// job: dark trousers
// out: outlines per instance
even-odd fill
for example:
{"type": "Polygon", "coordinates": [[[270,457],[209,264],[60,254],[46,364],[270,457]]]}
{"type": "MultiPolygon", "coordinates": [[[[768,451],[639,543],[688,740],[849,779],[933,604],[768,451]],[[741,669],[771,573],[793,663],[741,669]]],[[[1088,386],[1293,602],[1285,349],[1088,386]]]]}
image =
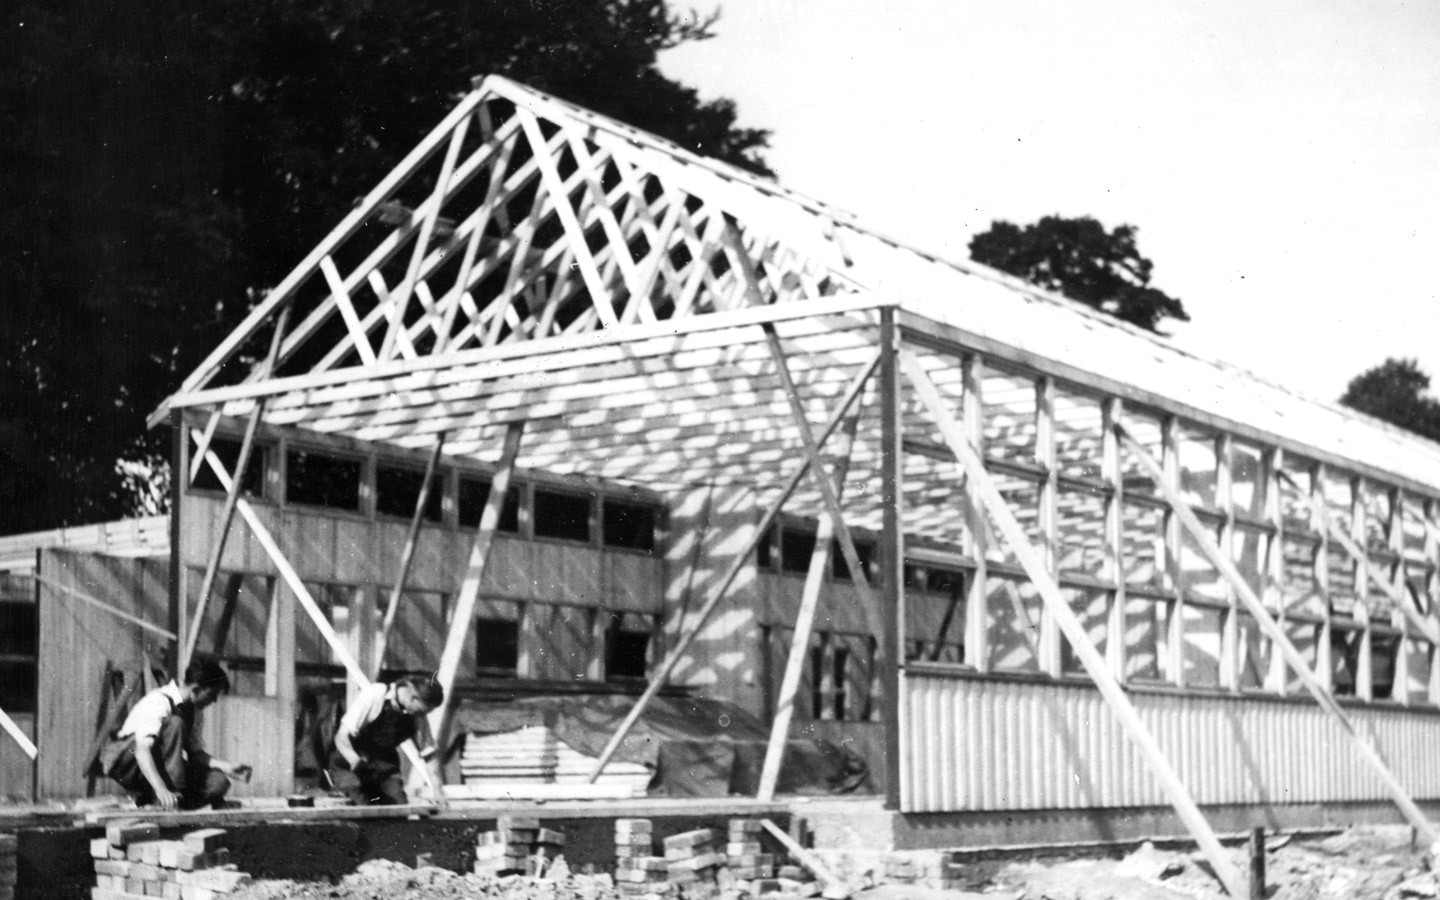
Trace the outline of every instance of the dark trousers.
{"type": "Polygon", "coordinates": [[[404,805],[408,800],[398,761],[370,759],[364,761],[353,771],[343,765],[343,760],[337,765],[333,760],[329,772],[334,788],[343,792],[357,805],[404,805]]]}
{"type": "MultiPolygon", "coordinates": [[[[210,768],[208,754],[184,754],[187,726],[180,715],[172,715],[165,720],[151,747],[151,752],[162,779],[168,788],[176,794],[180,809],[195,809],[213,805],[223,799],[230,786],[230,779],[222,773],[210,768]]],[[[156,804],[155,792],[140,767],[135,755],[136,743],[134,737],[114,739],[104,750],[102,758],[106,774],[128,792],[140,807],[156,804]]]]}

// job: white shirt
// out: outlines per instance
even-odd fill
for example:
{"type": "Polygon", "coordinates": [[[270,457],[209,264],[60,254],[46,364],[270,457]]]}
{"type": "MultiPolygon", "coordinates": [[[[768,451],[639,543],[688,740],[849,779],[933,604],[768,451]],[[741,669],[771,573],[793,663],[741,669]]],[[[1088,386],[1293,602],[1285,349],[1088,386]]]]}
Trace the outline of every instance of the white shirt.
{"type": "Polygon", "coordinates": [[[122,738],[134,736],[138,739],[144,737],[155,738],[159,733],[164,722],[185,699],[183,691],[177,683],[173,680],[165,685],[146,694],[130,711],[117,735],[122,738]]]}

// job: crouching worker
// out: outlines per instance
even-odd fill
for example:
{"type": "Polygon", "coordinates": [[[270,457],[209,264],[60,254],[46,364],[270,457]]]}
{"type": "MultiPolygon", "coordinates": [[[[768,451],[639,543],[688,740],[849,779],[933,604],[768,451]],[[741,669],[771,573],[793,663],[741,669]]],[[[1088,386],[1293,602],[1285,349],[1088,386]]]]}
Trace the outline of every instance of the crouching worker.
{"type": "Polygon", "coordinates": [[[165,810],[220,807],[234,777],[248,780],[251,767],[214,758],[203,749],[196,728],[196,715],[230,690],[229,676],[213,658],[194,658],[186,668],[183,686],[173,681],[150,692],[137,702],[101,753],[103,772],[128,792],[139,806],[157,806],[165,810]]]}
{"type": "Polygon", "coordinates": [[[410,675],[390,684],[376,683],[359,691],[337,728],[329,764],[329,774],[336,789],[343,791],[356,805],[383,805],[406,804],[408,800],[400,767],[399,748],[407,740],[414,740],[430,770],[432,781],[438,787],[440,781],[438,765],[426,715],[443,704],[444,688],[431,677],[410,675]]]}

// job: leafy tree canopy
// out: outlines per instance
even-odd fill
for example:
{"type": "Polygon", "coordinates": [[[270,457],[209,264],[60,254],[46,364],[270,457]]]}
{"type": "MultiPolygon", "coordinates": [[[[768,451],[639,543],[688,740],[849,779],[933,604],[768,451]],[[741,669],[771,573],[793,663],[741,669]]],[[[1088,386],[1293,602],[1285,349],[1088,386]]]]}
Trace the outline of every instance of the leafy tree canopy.
{"type": "Polygon", "coordinates": [[[1159,334],[1162,319],[1190,320],[1180,300],[1150,286],[1152,262],[1137,251],[1135,226],[1121,225],[1107,232],[1102,224],[1091,217],[1067,218],[1048,215],[1035,224],[1020,227],[1005,221],[993,221],[990,229],[975,236],[968,245],[972,259],[1064,295],[1124,321],[1159,334]]]}
{"type": "Polygon", "coordinates": [[[1353,378],[1340,400],[1342,404],[1433,440],[1440,441],[1440,401],[1425,395],[1432,380],[1420,368],[1416,360],[1390,358],[1380,365],[1372,368],[1353,378]]]}
{"type": "Polygon", "coordinates": [[[706,37],[715,19],[682,18],[663,0],[416,0],[388,4],[367,0],[147,0],[107,3],[12,0],[0,12],[0,345],[0,534],[113,518],[132,512],[135,499],[116,460],[134,460],[128,478],[143,480],[146,460],[163,464],[169,453],[165,431],[144,432],[144,417],[292,266],[447,112],[475,75],[500,73],[764,175],[767,132],[740,127],[730,100],[702,101],[694,90],[664,77],[655,66],[660,49],[706,37]]]}

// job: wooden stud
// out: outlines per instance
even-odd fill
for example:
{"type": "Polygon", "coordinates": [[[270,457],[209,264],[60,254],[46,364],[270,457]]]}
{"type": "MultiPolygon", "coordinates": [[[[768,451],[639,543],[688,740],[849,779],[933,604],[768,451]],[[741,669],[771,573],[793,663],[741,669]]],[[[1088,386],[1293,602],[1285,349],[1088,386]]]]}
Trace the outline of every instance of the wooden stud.
{"type": "MultiPolygon", "coordinates": [[[[988,523],[980,508],[978,495],[971,480],[966,479],[961,492],[966,526],[962,549],[976,564],[968,587],[966,633],[967,657],[981,674],[991,670],[989,631],[991,614],[988,605],[988,556],[990,547],[988,539],[988,523]]],[[[961,402],[962,414],[962,429],[966,438],[983,460],[985,449],[984,434],[983,359],[975,354],[967,354],[961,358],[963,394],[961,402]]]]}
{"type": "MultiPolygon", "coordinates": [[[[831,563],[831,551],[834,526],[829,518],[821,517],[818,523],[815,546],[812,553],[795,622],[791,646],[782,678],[756,797],[767,802],[773,799],[781,761],[793,715],[795,695],[805,663],[816,611],[831,563]]],[[[837,447],[833,478],[837,497],[843,495],[849,459],[860,414],[859,410],[847,420],[837,447]]]]}
{"type": "MultiPolygon", "coordinates": [[[[1238,692],[1242,681],[1242,670],[1248,650],[1240,641],[1240,614],[1238,602],[1233,589],[1228,582],[1221,582],[1226,608],[1222,613],[1222,628],[1220,637],[1219,684],[1220,689],[1238,692]]],[[[1235,531],[1233,484],[1233,465],[1234,457],[1233,438],[1227,433],[1223,433],[1215,439],[1216,468],[1214,473],[1216,489],[1216,506],[1221,510],[1223,517],[1217,529],[1217,544],[1225,552],[1233,555],[1233,542],[1235,531]]]]}
{"type": "MultiPolygon", "coordinates": [[[[1262,460],[1262,477],[1260,484],[1264,490],[1264,516],[1270,527],[1269,533],[1262,538],[1266,547],[1263,585],[1264,599],[1268,608],[1275,610],[1277,627],[1284,631],[1287,606],[1284,601],[1285,571],[1284,545],[1285,531],[1282,479],[1284,451],[1277,447],[1266,448],[1262,460]]],[[[1288,676],[1284,657],[1271,642],[1269,658],[1269,667],[1266,677],[1266,687],[1269,692],[1282,695],[1287,692],[1288,676]]]]}
{"type": "MultiPolygon", "coordinates": [[[[1045,473],[1037,486],[1037,511],[1041,557],[1053,579],[1058,578],[1058,481],[1055,424],[1055,384],[1052,378],[1043,376],[1035,382],[1036,442],[1036,461],[1045,473]]],[[[1040,619],[1040,645],[1042,654],[1039,660],[1040,670],[1051,677],[1059,677],[1063,670],[1062,658],[1063,638],[1054,617],[1042,607],[1040,619]]]]}
{"type": "Polygon", "coordinates": [[[1221,882],[1233,896],[1241,896],[1245,883],[1185,786],[1150,733],[1066,601],[1040,553],[1031,544],[977,455],[945,408],[938,390],[911,351],[901,350],[902,367],[944,434],[945,440],[977,488],[988,511],[1084,667],[1121,724],[1140,749],[1165,794],[1205,854],[1221,882]]]}
{"type": "Polygon", "coordinates": [[[1101,476],[1110,490],[1101,498],[1104,523],[1104,562],[1102,570],[1115,586],[1112,592],[1108,629],[1109,639],[1106,646],[1106,657],[1114,676],[1123,681],[1126,676],[1127,659],[1126,572],[1124,561],[1123,507],[1124,497],[1124,480],[1118,440],[1112,428],[1123,416],[1122,400],[1108,396],[1101,403],[1102,434],[1101,439],[1101,476]]]}
{"type": "Polygon", "coordinates": [[[1367,526],[1368,514],[1364,500],[1364,481],[1360,476],[1350,478],[1351,506],[1351,539],[1359,553],[1352,553],[1352,567],[1355,596],[1353,616],[1359,627],[1359,646],[1354,664],[1355,693],[1358,698],[1368,702],[1373,700],[1373,637],[1368,583],[1372,573],[1366,548],[1368,544],[1367,526]]]}
{"type": "MultiPolygon", "coordinates": [[[[1186,636],[1184,582],[1181,560],[1181,546],[1180,529],[1173,512],[1167,509],[1162,514],[1165,582],[1175,596],[1170,608],[1167,649],[1167,664],[1169,680],[1175,687],[1186,687],[1185,654],[1186,636]]],[[[1162,484],[1172,490],[1179,490],[1181,466],[1179,456],[1178,423],[1176,417],[1166,415],[1161,422],[1162,471],[1157,477],[1157,488],[1162,484]]]]}
{"type": "Polygon", "coordinates": [[[426,469],[403,547],[398,572],[387,603],[375,649],[375,669],[377,679],[383,668],[390,634],[393,628],[409,571],[417,547],[420,530],[423,523],[435,472],[444,446],[446,435],[442,432],[436,441],[426,469]]]}

